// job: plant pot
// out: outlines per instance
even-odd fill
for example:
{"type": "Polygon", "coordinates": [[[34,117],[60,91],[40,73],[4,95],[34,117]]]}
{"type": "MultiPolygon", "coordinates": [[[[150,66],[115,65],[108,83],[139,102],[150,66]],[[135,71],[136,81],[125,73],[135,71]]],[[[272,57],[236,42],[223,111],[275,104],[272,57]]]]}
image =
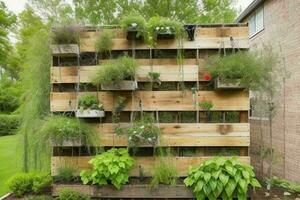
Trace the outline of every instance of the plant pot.
{"type": "Polygon", "coordinates": [[[190,41],[194,41],[194,37],[195,33],[196,25],[184,25],[184,27],[187,33],[189,40],[190,41]]]}
{"type": "Polygon", "coordinates": [[[81,118],[100,118],[105,117],[105,112],[101,110],[77,110],[76,115],[76,117],[81,118]]]}
{"type": "Polygon", "coordinates": [[[221,80],[219,79],[221,78],[216,78],[215,81],[215,89],[241,89],[245,88],[241,86],[240,83],[239,79],[236,79],[236,83],[226,83],[221,80]]]}
{"type": "Polygon", "coordinates": [[[136,30],[132,30],[128,29],[127,32],[127,37],[126,35],[127,40],[143,40],[143,36],[142,35],[138,35],[138,31],[136,30]]]}
{"type": "Polygon", "coordinates": [[[219,124],[218,127],[219,132],[223,135],[224,135],[228,134],[231,130],[232,129],[232,125],[230,124],[219,124]]]}
{"type": "Polygon", "coordinates": [[[78,55],[79,53],[79,46],[76,44],[62,44],[58,45],[51,45],[52,54],[55,55],[75,55],[73,54],[78,55]]]}
{"type": "Polygon", "coordinates": [[[174,39],[175,37],[175,33],[169,32],[171,33],[157,33],[156,36],[157,39],[174,39]]]}
{"type": "Polygon", "coordinates": [[[115,84],[116,85],[110,84],[102,84],[101,87],[102,90],[113,90],[118,91],[122,90],[129,91],[136,90],[138,88],[137,83],[137,81],[129,81],[125,80],[127,81],[122,81],[121,83],[117,85],[115,84]]]}
{"type": "Polygon", "coordinates": [[[72,140],[68,139],[69,140],[64,140],[62,143],[58,142],[53,139],[51,141],[51,146],[54,147],[61,146],[65,147],[69,147],[84,146],[84,142],[80,139],[76,139],[72,140]]]}

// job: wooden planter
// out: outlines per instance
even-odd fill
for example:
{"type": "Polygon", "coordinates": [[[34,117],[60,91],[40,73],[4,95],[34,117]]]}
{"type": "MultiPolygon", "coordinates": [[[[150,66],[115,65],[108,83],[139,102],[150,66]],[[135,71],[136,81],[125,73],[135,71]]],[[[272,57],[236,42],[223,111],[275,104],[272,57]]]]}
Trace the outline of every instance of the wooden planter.
{"type": "Polygon", "coordinates": [[[76,115],[76,117],[81,118],[100,118],[105,117],[105,112],[101,110],[77,110],[76,115]]]}
{"type": "Polygon", "coordinates": [[[171,30],[168,31],[166,30],[159,31],[161,30],[157,31],[156,32],[156,39],[174,39],[175,37],[175,31],[171,30]]]}
{"type": "Polygon", "coordinates": [[[75,55],[79,54],[79,46],[76,44],[61,44],[59,45],[51,45],[52,54],[57,56],[60,55],[75,55]]]}
{"type": "Polygon", "coordinates": [[[139,31],[135,28],[128,28],[127,30],[127,34],[126,36],[127,40],[142,40],[143,38],[143,36],[141,35],[137,36],[138,32],[139,31]]]}
{"type": "Polygon", "coordinates": [[[138,88],[137,83],[137,81],[122,81],[121,83],[117,85],[110,84],[104,85],[106,84],[102,84],[101,87],[102,90],[114,90],[118,91],[122,90],[129,91],[136,90],[138,88]]]}
{"type": "Polygon", "coordinates": [[[51,140],[51,146],[54,147],[62,146],[65,147],[71,147],[84,146],[84,142],[83,141],[79,139],[80,140],[65,140],[61,143],[54,141],[56,140],[51,140]]]}
{"type": "Polygon", "coordinates": [[[145,184],[141,185],[142,184],[136,185],[124,185],[119,191],[112,186],[94,186],[90,185],[72,184],[53,184],[52,196],[58,196],[59,191],[65,188],[71,189],[77,191],[95,198],[130,198],[140,199],[151,198],[163,198],[161,199],[168,198],[173,199],[188,198],[192,199],[194,196],[192,190],[183,185],[170,186],[164,185],[160,185],[156,188],[150,188],[150,186],[145,184]]]}
{"type": "Polygon", "coordinates": [[[216,78],[215,81],[215,89],[241,89],[245,88],[241,86],[238,79],[237,78],[237,82],[235,83],[226,83],[222,81],[218,78],[216,78]]]}

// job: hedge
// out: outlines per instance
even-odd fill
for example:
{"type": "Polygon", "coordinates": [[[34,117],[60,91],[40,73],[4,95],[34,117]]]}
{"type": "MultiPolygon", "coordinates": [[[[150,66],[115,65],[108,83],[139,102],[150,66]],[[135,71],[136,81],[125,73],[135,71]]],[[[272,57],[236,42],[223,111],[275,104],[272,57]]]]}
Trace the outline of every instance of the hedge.
{"type": "Polygon", "coordinates": [[[0,114],[0,136],[11,135],[15,134],[18,127],[20,123],[19,117],[18,115],[0,114]]]}

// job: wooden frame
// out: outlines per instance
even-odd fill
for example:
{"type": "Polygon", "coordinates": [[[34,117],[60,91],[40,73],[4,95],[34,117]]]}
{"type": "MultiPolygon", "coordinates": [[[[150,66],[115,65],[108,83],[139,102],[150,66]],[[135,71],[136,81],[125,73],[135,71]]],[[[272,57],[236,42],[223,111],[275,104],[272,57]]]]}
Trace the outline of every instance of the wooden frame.
{"type": "Polygon", "coordinates": [[[214,84],[215,82],[215,89],[243,89],[245,88],[241,86],[239,82],[239,81],[238,79],[236,83],[226,83],[220,80],[219,76],[217,79],[216,77],[214,84]]]}
{"type": "Polygon", "coordinates": [[[52,54],[55,56],[59,56],[74,55],[78,55],[79,53],[79,46],[76,44],[59,44],[55,45],[51,45],[52,54]]]}
{"type": "Polygon", "coordinates": [[[119,84],[102,84],[101,87],[102,90],[111,91],[122,91],[120,90],[131,91],[135,90],[139,87],[138,86],[136,81],[125,80],[123,81],[119,84]]]}
{"type": "Polygon", "coordinates": [[[80,109],[76,111],[76,117],[79,118],[101,118],[105,117],[105,112],[101,110],[80,110],[80,109]]]}

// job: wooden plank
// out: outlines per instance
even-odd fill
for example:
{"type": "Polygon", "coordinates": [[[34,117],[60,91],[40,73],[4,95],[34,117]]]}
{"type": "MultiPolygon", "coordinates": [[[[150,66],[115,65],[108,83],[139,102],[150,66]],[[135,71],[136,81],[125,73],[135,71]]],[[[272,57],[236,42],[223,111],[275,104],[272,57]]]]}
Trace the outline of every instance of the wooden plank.
{"type": "Polygon", "coordinates": [[[160,185],[156,188],[149,187],[149,184],[129,184],[123,185],[120,190],[115,189],[112,185],[100,186],[102,187],[92,185],[72,184],[53,184],[52,195],[54,196],[58,196],[59,192],[64,189],[69,189],[77,191],[81,193],[95,198],[114,198],[129,199],[136,198],[134,199],[157,198],[162,199],[169,198],[173,199],[184,198],[193,199],[194,197],[192,189],[188,188],[184,185],[176,185],[172,186],[164,185],[160,185]]]}
{"type": "Polygon", "coordinates": [[[200,27],[202,28],[197,28],[195,32],[197,38],[201,38],[218,37],[228,37],[232,36],[233,38],[238,37],[247,37],[249,36],[248,27],[222,27],[206,28],[200,27]]]}
{"type": "MultiPolygon", "coordinates": [[[[92,168],[88,162],[92,157],[86,156],[78,157],[56,156],[52,156],[51,159],[51,172],[52,176],[57,175],[57,170],[62,167],[73,167],[77,176],[82,170],[86,170],[92,168]]],[[[207,159],[211,159],[213,157],[174,157],[170,158],[164,158],[169,160],[176,167],[178,171],[178,176],[182,177],[187,176],[188,170],[190,166],[197,166],[207,159]]],[[[146,176],[153,176],[153,168],[158,160],[158,158],[154,157],[135,157],[135,166],[131,172],[129,176],[136,177],[140,176],[140,169],[142,168],[146,176]]],[[[250,164],[250,157],[246,156],[241,156],[237,158],[243,163],[250,164]]]]}
{"type": "MultiPolygon", "coordinates": [[[[128,101],[123,111],[140,111],[139,102],[142,102],[144,111],[196,111],[196,100],[193,99],[198,98],[198,102],[205,101],[210,101],[214,106],[212,110],[219,111],[231,111],[235,110],[240,111],[249,111],[249,95],[247,91],[199,91],[194,98],[191,91],[184,91],[186,92],[178,91],[136,91],[133,96],[133,103],[132,100],[132,96],[129,92],[123,95],[127,97],[128,101]]],[[[50,107],[52,112],[56,112],[71,111],[75,109],[76,96],[74,92],[52,92],[50,97],[51,99],[50,103],[50,107]]],[[[103,103],[105,111],[112,111],[116,98],[113,98],[114,96],[112,92],[98,92],[98,99],[103,103]]],[[[87,92],[80,92],[79,96],[87,94],[87,92]]],[[[91,94],[97,94],[96,92],[89,92],[91,94]]]]}
{"type": "MultiPolygon", "coordinates": [[[[152,71],[160,73],[160,81],[193,81],[202,80],[202,75],[199,80],[200,73],[198,75],[198,70],[203,74],[204,68],[204,64],[200,61],[199,67],[196,63],[196,59],[186,59],[183,66],[183,79],[181,78],[182,72],[179,65],[177,65],[176,59],[154,59],[152,68],[149,59],[137,59],[138,64],[141,65],[137,69],[137,81],[143,81],[147,82],[151,81],[148,76],[148,72],[152,71]]],[[[73,66],[71,67],[51,67],[51,83],[78,83],[77,66],[73,66]]],[[[80,66],[80,80],[79,78],[80,83],[90,83],[92,80],[96,72],[101,66],[80,66]]],[[[102,60],[101,63],[106,63],[108,60],[102,60]]]]}

